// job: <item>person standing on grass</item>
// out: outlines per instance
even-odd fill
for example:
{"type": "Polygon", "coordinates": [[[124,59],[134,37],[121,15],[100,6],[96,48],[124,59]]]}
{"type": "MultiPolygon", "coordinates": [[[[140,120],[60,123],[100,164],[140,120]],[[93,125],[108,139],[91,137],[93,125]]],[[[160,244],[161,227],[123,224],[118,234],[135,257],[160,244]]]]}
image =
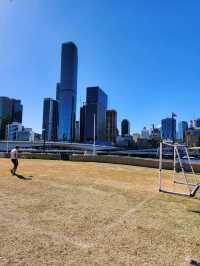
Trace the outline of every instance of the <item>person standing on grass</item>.
{"type": "Polygon", "coordinates": [[[18,165],[18,159],[19,155],[18,157],[19,146],[16,146],[13,150],[12,148],[10,155],[11,161],[13,164],[13,168],[11,170],[12,175],[15,175],[16,173],[16,172],[18,165]]]}

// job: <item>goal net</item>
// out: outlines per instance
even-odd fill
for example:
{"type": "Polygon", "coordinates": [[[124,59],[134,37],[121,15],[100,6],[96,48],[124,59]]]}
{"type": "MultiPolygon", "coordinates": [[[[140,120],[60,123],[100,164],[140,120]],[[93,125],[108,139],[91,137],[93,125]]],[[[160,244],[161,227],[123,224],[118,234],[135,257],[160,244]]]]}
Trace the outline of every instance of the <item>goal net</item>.
{"type": "Polygon", "coordinates": [[[160,144],[159,154],[160,152],[159,167],[159,191],[174,194],[189,196],[193,196],[199,187],[196,176],[194,172],[190,157],[186,145],[184,145],[162,141],[160,144]]]}

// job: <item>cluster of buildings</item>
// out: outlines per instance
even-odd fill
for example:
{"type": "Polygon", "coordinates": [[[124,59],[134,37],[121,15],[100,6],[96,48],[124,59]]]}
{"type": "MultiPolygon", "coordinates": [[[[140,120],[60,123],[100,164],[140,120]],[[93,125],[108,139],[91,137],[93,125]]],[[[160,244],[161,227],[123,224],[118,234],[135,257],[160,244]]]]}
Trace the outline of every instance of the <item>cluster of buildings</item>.
{"type": "Polygon", "coordinates": [[[13,140],[22,141],[34,141],[38,136],[39,138],[38,134],[34,133],[31,128],[25,128],[22,124],[23,106],[20,99],[13,99],[6,97],[0,97],[0,140],[6,140],[15,141],[13,140]]]}
{"type": "Polygon", "coordinates": [[[17,99],[11,99],[7,97],[0,97],[0,140],[35,141],[39,140],[52,141],[71,142],[92,143],[114,145],[133,148],[151,148],[157,147],[161,139],[180,142],[192,146],[200,146],[200,119],[192,120],[188,126],[188,121],[182,121],[176,126],[176,116],[173,112],[171,117],[163,119],[159,127],[152,126],[149,130],[145,126],[140,133],[135,133],[131,135],[130,130],[130,122],[125,118],[121,123],[121,135],[117,126],[117,111],[112,109],[108,109],[108,95],[98,86],[86,87],[86,98],[80,109],[80,117],[79,122],[76,117],[77,91],[78,63],[78,51],[76,46],[73,42],[62,43],[61,56],[61,69],[60,80],[56,85],[56,95],[55,99],[51,98],[44,98],[43,105],[43,111],[42,134],[34,133],[31,128],[25,128],[22,124],[23,107],[21,101],[17,99]]]}
{"type": "Polygon", "coordinates": [[[152,148],[158,147],[160,140],[174,141],[191,146],[200,146],[200,118],[192,120],[191,120],[189,124],[187,121],[180,121],[177,125],[176,116],[172,112],[172,116],[161,120],[161,125],[157,127],[154,127],[154,125],[149,129],[148,130],[145,126],[139,135],[139,133],[137,133],[133,134],[133,138],[137,148],[152,148]]]}
{"type": "MultiPolygon", "coordinates": [[[[76,142],[93,143],[93,142],[101,144],[112,144],[117,142],[118,133],[117,124],[117,110],[108,110],[108,95],[98,86],[88,87],[86,90],[86,99],[80,108],[80,120],[77,122],[76,115],[77,89],[77,79],[78,57],[77,47],[74,43],[69,42],[62,45],[61,58],[61,69],[60,82],[57,83],[56,88],[56,99],[48,98],[44,98],[43,109],[43,123],[42,128],[43,139],[50,141],[59,141],[76,142]]],[[[130,135],[130,123],[125,119],[124,122],[122,135],[130,135]]]]}

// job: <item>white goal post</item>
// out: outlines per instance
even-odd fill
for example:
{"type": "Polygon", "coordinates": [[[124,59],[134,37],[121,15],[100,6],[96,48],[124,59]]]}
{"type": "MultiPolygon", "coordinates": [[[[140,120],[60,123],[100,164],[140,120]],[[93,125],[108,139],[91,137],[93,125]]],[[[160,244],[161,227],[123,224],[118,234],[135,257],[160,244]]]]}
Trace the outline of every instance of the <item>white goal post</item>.
{"type": "MultiPolygon", "coordinates": [[[[188,196],[194,196],[199,186],[190,158],[186,145],[164,141],[160,141],[159,158],[159,191],[172,194],[188,196]],[[171,167],[172,173],[168,171],[167,175],[164,175],[164,165],[163,158],[167,155],[173,158],[171,161],[172,162],[171,167]],[[165,185],[167,179],[167,186],[165,185]]],[[[169,160],[168,165],[169,167],[169,160]]]]}

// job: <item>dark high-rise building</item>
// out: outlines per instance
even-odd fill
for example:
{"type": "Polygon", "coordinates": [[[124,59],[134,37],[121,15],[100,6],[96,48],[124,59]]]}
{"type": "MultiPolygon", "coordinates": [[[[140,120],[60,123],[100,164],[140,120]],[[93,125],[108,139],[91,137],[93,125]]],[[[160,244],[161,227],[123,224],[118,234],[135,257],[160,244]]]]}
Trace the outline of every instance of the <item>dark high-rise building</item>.
{"type": "Polygon", "coordinates": [[[58,102],[55,100],[50,98],[46,98],[44,99],[43,108],[43,139],[50,141],[55,141],[57,140],[58,122],[58,102]]]}
{"type": "Polygon", "coordinates": [[[73,141],[75,138],[75,133],[76,111],[77,85],[77,75],[78,61],[77,48],[75,44],[71,42],[66,43],[62,44],[61,67],[61,75],[60,82],[57,86],[57,98],[59,105],[59,123],[58,136],[59,140],[66,141],[73,141]]]}
{"type": "Polygon", "coordinates": [[[14,122],[22,123],[22,119],[23,107],[20,100],[15,99],[11,99],[7,97],[0,97],[0,139],[5,139],[6,137],[6,126],[11,123],[14,122]]]}
{"type": "Polygon", "coordinates": [[[107,110],[106,115],[106,139],[107,141],[115,143],[116,142],[117,132],[117,112],[114,110],[107,110]]]}
{"type": "Polygon", "coordinates": [[[96,140],[99,141],[105,141],[106,139],[106,120],[107,100],[107,95],[98,87],[88,87],[87,90],[86,105],[85,110],[86,114],[85,127],[85,140],[88,141],[92,141],[94,138],[94,118],[95,116],[96,132],[96,140]]]}
{"type": "Polygon", "coordinates": [[[185,143],[186,141],[186,132],[188,129],[188,122],[186,121],[181,121],[180,123],[179,121],[178,128],[178,138],[180,141],[185,143]]]}
{"type": "Polygon", "coordinates": [[[161,123],[161,138],[164,140],[168,140],[175,141],[176,137],[176,120],[173,116],[173,118],[167,118],[162,120],[161,123]]]}
{"type": "Polygon", "coordinates": [[[21,104],[21,100],[15,99],[11,99],[12,103],[12,122],[15,122],[22,123],[22,117],[23,109],[23,105],[21,104]]]}
{"type": "Polygon", "coordinates": [[[84,104],[80,109],[80,142],[84,142],[85,140],[85,128],[86,112],[86,105],[84,104]]]}
{"type": "Polygon", "coordinates": [[[129,136],[130,134],[130,123],[127,119],[123,119],[125,120],[122,120],[121,125],[121,134],[124,138],[124,136],[129,136]]]}
{"type": "Polygon", "coordinates": [[[12,121],[12,101],[7,97],[0,97],[0,139],[3,140],[6,138],[6,125],[10,124],[12,121]]]}

